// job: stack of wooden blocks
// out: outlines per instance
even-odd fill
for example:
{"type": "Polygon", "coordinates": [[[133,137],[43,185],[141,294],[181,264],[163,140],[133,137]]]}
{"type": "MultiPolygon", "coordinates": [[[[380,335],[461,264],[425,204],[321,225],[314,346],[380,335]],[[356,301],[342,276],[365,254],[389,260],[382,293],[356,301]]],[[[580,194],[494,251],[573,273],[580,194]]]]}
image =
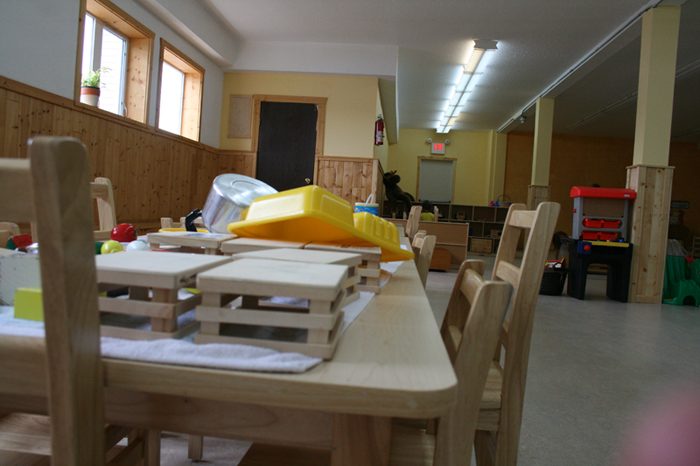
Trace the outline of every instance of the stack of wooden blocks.
{"type": "Polygon", "coordinates": [[[179,338],[197,330],[197,322],[193,320],[185,325],[178,325],[178,317],[196,307],[201,301],[201,296],[195,293],[184,299],[179,298],[181,290],[194,286],[197,274],[230,261],[231,257],[148,251],[131,251],[96,256],[96,261],[98,280],[101,290],[127,288],[127,298],[103,296],[99,297],[99,308],[101,312],[119,314],[150,319],[150,329],[142,329],[119,325],[104,324],[100,327],[102,336],[139,340],[150,340],[166,338],[179,338]]]}
{"type": "Polygon", "coordinates": [[[257,345],[283,351],[290,351],[327,359],[331,358],[337,344],[343,320],[342,308],[346,301],[346,289],[349,277],[347,265],[276,260],[249,257],[239,259],[199,274],[197,278],[197,287],[202,293],[202,304],[197,307],[196,317],[200,324],[200,332],[195,337],[195,343],[233,343],[257,345]]]}

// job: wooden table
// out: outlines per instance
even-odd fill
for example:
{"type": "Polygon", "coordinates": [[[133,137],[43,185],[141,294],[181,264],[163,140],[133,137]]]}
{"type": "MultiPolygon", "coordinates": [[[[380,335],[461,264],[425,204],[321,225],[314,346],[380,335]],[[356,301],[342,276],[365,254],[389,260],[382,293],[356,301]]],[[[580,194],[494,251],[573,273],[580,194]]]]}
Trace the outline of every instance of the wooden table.
{"type": "MultiPolygon", "coordinates": [[[[457,382],[413,261],[406,261],[394,274],[380,295],[375,296],[366,309],[341,337],[333,358],[302,374],[272,374],[201,369],[105,359],[106,417],[110,423],[154,429],[332,450],[332,466],[387,465],[392,417],[421,418],[438,417],[454,403],[457,382]]],[[[35,381],[15,396],[0,398],[0,409],[12,406],[42,412],[46,410],[45,354],[38,339],[4,337],[0,342],[0,388],[12,385],[12,345],[34,348],[33,357],[23,359],[23,367],[32,366],[35,381]]]]}

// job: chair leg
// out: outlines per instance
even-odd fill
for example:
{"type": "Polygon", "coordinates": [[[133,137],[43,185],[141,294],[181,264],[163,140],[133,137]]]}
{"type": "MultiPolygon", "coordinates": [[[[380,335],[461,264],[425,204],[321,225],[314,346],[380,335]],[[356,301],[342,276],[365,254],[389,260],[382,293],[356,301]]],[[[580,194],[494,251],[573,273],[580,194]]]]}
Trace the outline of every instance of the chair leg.
{"type": "Polygon", "coordinates": [[[188,458],[194,461],[198,461],[202,460],[203,456],[203,436],[195,435],[189,435],[188,446],[188,458]]]}
{"type": "Polygon", "coordinates": [[[160,466],[161,456],[161,431],[157,430],[149,430],[145,432],[146,443],[145,448],[146,459],[145,466],[160,466]]]}
{"type": "Polygon", "coordinates": [[[495,447],[494,466],[516,466],[517,462],[519,445],[519,437],[520,431],[518,425],[497,434],[495,441],[495,447]]]}
{"type": "Polygon", "coordinates": [[[495,466],[496,443],[494,438],[496,434],[488,431],[476,431],[474,443],[474,452],[477,466],[495,466]]]}

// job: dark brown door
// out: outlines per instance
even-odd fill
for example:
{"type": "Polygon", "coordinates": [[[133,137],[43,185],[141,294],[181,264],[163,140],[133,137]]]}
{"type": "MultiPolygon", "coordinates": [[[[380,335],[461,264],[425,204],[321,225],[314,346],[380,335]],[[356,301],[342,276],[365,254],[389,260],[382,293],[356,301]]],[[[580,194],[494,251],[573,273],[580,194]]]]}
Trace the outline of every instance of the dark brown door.
{"type": "Polygon", "coordinates": [[[299,103],[275,102],[261,101],[257,169],[256,178],[268,184],[279,191],[287,190],[306,185],[311,183],[313,179],[318,111],[317,104],[299,103]]]}

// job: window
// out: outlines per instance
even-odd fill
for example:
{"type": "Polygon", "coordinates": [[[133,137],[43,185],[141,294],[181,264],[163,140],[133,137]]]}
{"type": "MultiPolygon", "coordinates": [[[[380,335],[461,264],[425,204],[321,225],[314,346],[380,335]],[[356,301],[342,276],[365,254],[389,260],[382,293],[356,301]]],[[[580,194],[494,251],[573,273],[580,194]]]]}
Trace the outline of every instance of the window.
{"type": "Polygon", "coordinates": [[[101,78],[101,94],[99,100],[99,108],[143,123],[147,122],[147,114],[151,64],[154,33],[123,11],[109,0],[83,0],[81,7],[81,18],[84,24],[78,55],[78,68],[76,88],[76,101],[80,100],[78,96],[81,77],[91,70],[104,69],[101,78]]]}
{"type": "Polygon", "coordinates": [[[105,69],[101,75],[101,92],[99,102],[99,108],[121,115],[126,114],[125,93],[126,71],[126,63],[128,47],[128,39],[105,25],[103,21],[86,13],[83,48],[82,71],[83,77],[91,70],[105,69]]]}
{"type": "Polygon", "coordinates": [[[161,38],[161,56],[157,114],[158,128],[173,133],[178,134],[199,142],[200,132],[204,69],[167,42],[161,38]]]}

